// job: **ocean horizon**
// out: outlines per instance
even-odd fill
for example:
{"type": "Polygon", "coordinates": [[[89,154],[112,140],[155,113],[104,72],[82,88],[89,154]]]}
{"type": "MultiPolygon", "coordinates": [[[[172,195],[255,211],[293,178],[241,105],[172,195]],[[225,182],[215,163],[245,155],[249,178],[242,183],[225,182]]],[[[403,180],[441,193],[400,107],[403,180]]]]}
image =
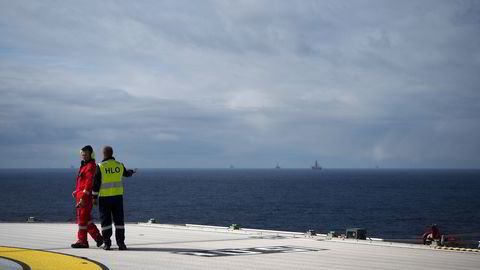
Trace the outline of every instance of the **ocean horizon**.
{"type": "MultiPolygon", "coordinates": [[[[306,168],[233,168],[140,168],[134,177],[125,179],[125,218],[127,222],[144,222],[153,217],[160,223],[179,224],[185,223],[223,226],[228,226],[235,223],[247,228],[280,230],[304,232],[311,229],[324,234],[332,230],[342,233],[348,228],[359,227],[367,229],[368,236],[393,239],[412,239],[420,237],[426,227],[433,223],[437,223],[443,234],[468,234],[480,232],[480,211],[480,169],[407,169],[385,168],[370,169],[362,168],[313,170],[306,168]]],[[[0,170],[0,188],[3,194],[0,199],[0,222],[24,221],[31,215],[44,222],[74,222],[75,210],[71,193],[74,189],[76,170],[69,168],[63,169],[11,168],[0,170]]],[[[93,219],[98,223],[98,209],[93,210],[93,219]]]]}

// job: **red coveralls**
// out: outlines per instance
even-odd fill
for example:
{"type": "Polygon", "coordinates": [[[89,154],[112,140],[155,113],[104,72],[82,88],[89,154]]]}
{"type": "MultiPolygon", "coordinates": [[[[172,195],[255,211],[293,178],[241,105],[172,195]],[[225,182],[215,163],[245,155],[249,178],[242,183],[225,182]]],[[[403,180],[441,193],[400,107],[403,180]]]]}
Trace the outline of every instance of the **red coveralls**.
{"type": "Polygon", "coordinates": [[[93,206],[92,199],[92,191],[93,179],[95,175],[96,169],[96,165],[95,160],[92,159],[87,162],[83,162],[76,179],[76,189],[73,193],[75,194],[77,204],[83,199],[84,206],[76,208],[76,219],[78,226],[78,241],[82,243],[88,243],[87,238],[87,231],[89,234],[96,242],[100,236],[101,237],[100,233],[96,226],[92,221],[91,214],[93,206]]]}

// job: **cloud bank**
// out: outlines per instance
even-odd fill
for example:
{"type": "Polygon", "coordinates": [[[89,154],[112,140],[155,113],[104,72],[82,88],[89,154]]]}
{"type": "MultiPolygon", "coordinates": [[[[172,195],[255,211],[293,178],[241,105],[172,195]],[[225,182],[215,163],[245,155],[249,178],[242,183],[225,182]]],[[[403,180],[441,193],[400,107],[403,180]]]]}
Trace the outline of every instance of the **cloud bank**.
{"type": "Polygon", "coordinates": [[[105,143],[113,145],[118,158],[135,167],[229,167],[273,167],[277,162],[286,167],[309,167],[317,158],[324,167],[397,167],[480,168],[480,160],[480,4],[475,1],[135,1],[0,1],[0,133],[1,167],[65,167],[78,163],[78,148],[91,143],[98,152],[105,143]]]}

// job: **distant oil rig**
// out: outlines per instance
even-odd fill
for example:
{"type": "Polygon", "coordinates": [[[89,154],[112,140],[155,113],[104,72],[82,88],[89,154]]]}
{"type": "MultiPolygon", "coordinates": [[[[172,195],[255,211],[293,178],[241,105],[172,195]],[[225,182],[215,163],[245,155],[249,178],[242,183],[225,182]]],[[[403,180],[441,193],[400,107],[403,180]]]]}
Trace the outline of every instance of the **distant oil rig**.
{"type": "Polygon", "coordinates": [[[322,168],[323,167],[319,166],[317,159],[315,162],[315,163],[311,168],[314,170],[322,170],[322,168]]]}

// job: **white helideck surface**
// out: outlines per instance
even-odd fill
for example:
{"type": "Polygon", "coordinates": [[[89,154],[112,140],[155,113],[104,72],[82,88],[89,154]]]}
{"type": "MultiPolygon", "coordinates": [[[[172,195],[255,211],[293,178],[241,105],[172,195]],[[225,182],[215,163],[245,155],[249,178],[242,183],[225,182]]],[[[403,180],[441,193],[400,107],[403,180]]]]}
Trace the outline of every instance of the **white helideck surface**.
{"type": "Polygon", "coordinates": [[[126,244],[130,250],[124,251],[116,250],[115,240],[112,238],[114,250],[106,251],[96,247],[94,241],[90,239],[90,249],[71,249],[69,245],[76,240],[76,225],[61,223],[0,223],[0,246],[28,248],[57,252],[83,257],[100,262],[110,269],[257,269],[459,269],[480,269],[480,253],[438,250],[419,245],[399,244],[378,241],[326,240],[322,236],[306,237],[298,233],[290,233],[254,230],[231,231],[226,228],[190,225],[182,226],[151,224],[126,224],[126,244]]]}

